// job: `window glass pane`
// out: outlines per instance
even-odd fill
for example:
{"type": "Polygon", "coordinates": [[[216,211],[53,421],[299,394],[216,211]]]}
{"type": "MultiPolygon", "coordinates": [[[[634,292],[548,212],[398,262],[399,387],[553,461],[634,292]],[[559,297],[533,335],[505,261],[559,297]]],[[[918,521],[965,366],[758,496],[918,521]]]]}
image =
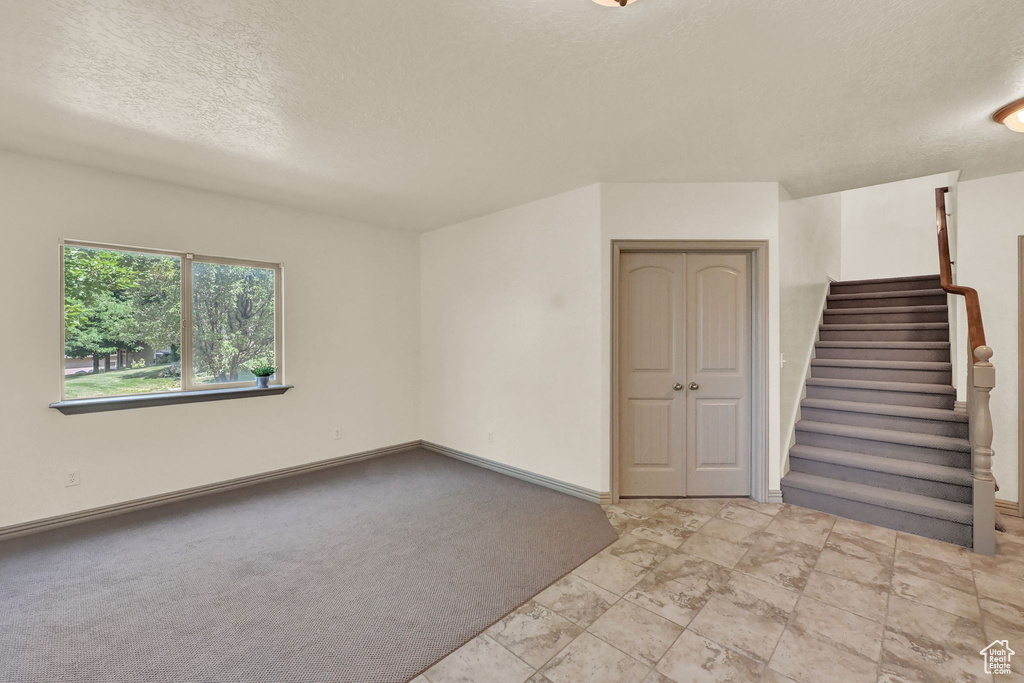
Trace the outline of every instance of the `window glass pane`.
{"type": "Polygon", "coordinates": [[[64,366],[65,397],[72,399],[181,390],[179,349],[181,341],[180,292],[181,275],[179,258],[105,249],[95,249],[66,245],[63,250],[64,272],[65,361],[64,366]]]}
{"type": "Polygon", "coordinates": [[[192,284],[193,380],[196,385],[253,381],[254,376],[249,370],[256,364],[275,365],[275,273],[273,269],[199,262],[192,263],[192,284]]]}

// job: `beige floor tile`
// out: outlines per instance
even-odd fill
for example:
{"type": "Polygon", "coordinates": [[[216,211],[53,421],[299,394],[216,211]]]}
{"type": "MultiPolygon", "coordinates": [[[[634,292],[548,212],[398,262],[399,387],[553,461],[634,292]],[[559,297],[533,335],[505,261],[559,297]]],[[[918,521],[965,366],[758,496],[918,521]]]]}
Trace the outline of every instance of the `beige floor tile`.
{"type": "Polygon", "coordinates": [[[974,620],[980,619],[980,614],[977,595],[964,592],[899,569],[894,574],[892,581],[891,590],[893,594],[908,599],[966,618],[974,620]]]}
{"type": "Polygon", "coordinates": [[[996,539],[996,555],[1004,557],[1010,557],[1020,561],[1024,561],[1024,538],[1017,536],[1012,536],[1005,534],[997,534],[996,539]]]}
{"type": "Polygon", "coordinates": [[[896,546],[898,550],[912,552],[957,566],[967,568],[971,566],[970,559],[971,551],[963,547],[924,537],[900,532],[897,538],[896,546]]]}
{"type": "Polygon", "coordinates": [[[891,566],[882,566],[875,563],[860,559],[826,547],[822,552],[815,566],[815,570],[836,576],[880,590],[888,589],[893,571],[891,566]]]}
{"type": "Polygon", "coordinates": [[[722,519],[753,528],[757,530],[763,530],[773,521],[774,516],[755,511],[745,506],[734,504],[730,504],[721,510],[716,516],[722,519]]]}
{"type": "Polygon", "coordinates": [[[981,597],[991,600],[996,600],[1019,606],[1024,606],[1024,575],[1013,578],[983,571],[974,571],[973,575],[977,593],[981,597]]]}
{"type": "Polygon", "coordinates": [[[850,536],[855,536],[868,539],[884,545],[891,548],[895,546],[898,532],[894,530],[844,518],[837,518],[832,530],[833,532],[840,533],[850,536]]]}
{"type": "Polygon", "coordinates": [[[647,570],[616,557],[602,552],[598,554],[572,572],[582,578],[620,596],[626,592],[642,578],[647,574],[647,570]]]}
{"type": "Polygon", "coordinates": [[[715,642],[687,630],[676,641],[657,665],[657,670],[675,683],[744,683],[758,680],[764,665],[760,662],[729,649],[715,642]]]}
{"type": "Polygon", "coordinates": [[[530,678],[525,683],[553,683],[547,677],[539,673],[536,673],[530,678]]]}
{"type": "Polygon", "coordinates": [[[740,505],[761,513],[773,516],[788,507],[782,503],[759,503],[749,498],[744,499],[733,499],[731,504],[740,505]]]}
{"type": "Polygon", "coordinates": [[[719,518],[712,518],[700,528],[700,533],[712,537],[740,545],[747,546],[752,545],[760,532],[754,528],[732,522],[719,518]]]}
{"type": "Polygon", "coordinates": [[[771,616],[785,620],[794,609],[800,597],[800,593],[740,572],[733,572],[727,583],[716,591],[715,594],[735,604],[753,609],[758,609],[766,613],[770,610],[778,611],[771,616]]]}
{"type": "Polygon", "coordinates": [[[971,676],[986,680],[979,651],[986,644],[980,623],[893,595],[890,600],[882,658],[882,670],[891,676],[902,676],[905,680],[922,681],[951,681],[974,680],[971,676]]]}
{"type": "MultiPolygon", "coordinates": [[[[1007,637],[1011,633],[1017,633],[1024,634],[1024,607],[1008,603],[1002,600],[995,600],[982,597],[979,601],[983,617],[984,627],[986,634],[986,640],[1002,639],[1007,637]]],[[[1024,644],[1024,638],[1014,640],[1015,643],[1024,644]]],[[[1022,657],[1022,667],[1024,667],[1024,657],[1022,657]]],[[[1020,655],[1024,655],[1023,650],[1020,655]]]]}
{"type": "Polygon", "coordinates": [[[875,683],[877,674],[877,664],[869,659],[853,654],[830,643],[788,628],[781,638],[769,664],[769,668],[786,676],[799,683],[875,683]]]}
{"type": "Polygon", "coordinates": [[[674,681],[666,676],[655,670],[652,670],[644,680],[643,683],[675,683],[674,681]]]}
{"type": "Polygon", "coordinates": [[[798,683],[791,678],[775,671],[769,668],[766,668],[763,673],[759,683],[798,683]]]}
{"type": "Polygon", "coordinates": [[[489,628],[485,633],[508,650],[534,668],[540,667],[567,645],[584,629],[538,603],[531,600],[489,628]]]}
{"type": "Polygon", "coordinates": [[[868,561],[881,566],[887,567],[892,565],[894,561],[894,552],[892,547],[860,536],[856,536],[833,532],[828,538],[825,548],[842,554],[852,558],[868,561]]]}
{"type": "Polygon", "coordinates": [[[848,652],[878,662],[880,655],[884,628],[882,624],[804,596],[797,606],[794,618],[787,628],[816,640],[825,640],[835,647],[848,652]]]}
{"type": "Polygon", "coordinates": [[[621,498],[617,505],[622,509],[636,513],[645,517],[652,515],[659,509],[667,504],[671,501],[667,499],[643,499],[621,498]]]}
{"type": "Polygon", "coordinates": [[[618,600],[618,596],[574,574],[569,574],[536,596],[534,600],[564,617],[585,628],[618,600]]]}
{"type": "Polygon", "coordinates": [[[885,619],[889,592],[883,588],[871,587],[825,573],[814,571],[809,577],[803,595],[858,615],[882,624],[885,619]]]}
{"type": "Polygon", "coordinates": [[[698,532],[685,541],[679,548],[679,553],[689,554],[721,565],[731,569],[747,552],[749,546],[739,544],[705,535],[698,532]]]}
{"type": "Polygon", "coordinates": [[[534,673],[534,669],[485,634],[475,638],[432,667],[424,674],[431,683],[523,683],[534,673]]]}
{"type": "Polygon", "coordinates": [[[824,513],[795,513],[786,509],[777,514],[772,522],[765,528],[766,532],[814,546],[819,548],[823,546],[836,519],[834,516],[824,513]]]}
{"type": "Polygon", "coordinates": [[[761,613],[746,606],[740,606],[720,597],[711,597],[688,627],[690,631],[738,651],[762,662],[766,662],[770,657],[785,627],[785,621],[773,617],[773,611],[767,614],[761,613]]]}
{"type": "Polygon", "coordinates": [[[619,601],[587,629],[590,633],[648,666],[654,666],[683,631],[682,627],[635,604],[627,601],[619,601]]]}
{"type": "Polygon", "coordinates": [[[694,590],[702,591],[725,584],[729,579],[730,574],[728,569],[716,563],[684,553],[675,553],[667,558],[655,568],[655,572],[662,574],[673,580],[677,581],[694,590]]]}
{"type": "Polygon", "coordinates": [[[660,543],[638,537],[632,533],[625,533],[615,542],[600,552],[603,554],[610,555],[645,569],[651,569],[671,554],[672,549],[660,543]]]}
{"type": "Polygon", "coordinates": [[[707,581],[694,580],[681,582],[672,581],[667,575],[654,571],[642,580],[624,596],[626,600],[638,605],[682,627],[686,626],[704,605],[711,590],[707,581]]]}
{"type": "Polygon", "coordinates": [[[971,553],[970,558],[972,566],[975,570],[1011,578],[1024,576],[1024,561],[1012,557],[996,555],[992,557],[971,553]]]}
{"type": "Polygon", "coordinates": [[[623,533],[633,526],[640,524],[647,518],[635,512],[618,506],[605,506],[604,510],[609,522],[617,532],[623,533]]]}
{"type": "Polygon", "coordinates": [[[566,648],[552,659],[540,672],[554,683],[641,683],[649,672],[650,668],[589,633],[584,632],[566,648]]]}
{"type": "Polygon", "coordinates": [[[409,683],[430,683],[430,682],[425,676],[421,675],[420,675],[410,681],[409,683]]]}
{"type": "Polygon", "coordinates": [[[971,568],[955,565],[930,557],[907,551],[897,549],[895,557],[895,568],[904,572],[928,579],[967,593],[976,593],[971,568]]]}
{"type": "Polygon", "coordinates": [[[658,510],[659,511],[650,518],[658,524],[670,526],[675,526],[690,531],[696,531],[703,527],[713,516],[709,514],[688,510],[681,510],[672,505],[668,505],[658,510]]]}
{"type": "Polygon", "coordinates": [[[734,569],[787,588],[802,590],[818,556],[819,550],[811,545],[769,534],[762,534],[757,538],[743,558],[735,565],[734,569]]]}
{"type": "Polygon", "coordinates": [[[710,516],[713,516],[728,504],[729,500],[717,499],[695,498],[689,499],[682,499],[671,501],[668,505],[677,510],[710,516]]]}
{"type": "Polygon", "coordinates": [[[673,550],[677,548],[695,532],[691,529],[672,523],[668,518],[663,516],[659,513],[638,523],[625,527],[620,533],[628,532],[640,538],[664,545],[673,550]]]}

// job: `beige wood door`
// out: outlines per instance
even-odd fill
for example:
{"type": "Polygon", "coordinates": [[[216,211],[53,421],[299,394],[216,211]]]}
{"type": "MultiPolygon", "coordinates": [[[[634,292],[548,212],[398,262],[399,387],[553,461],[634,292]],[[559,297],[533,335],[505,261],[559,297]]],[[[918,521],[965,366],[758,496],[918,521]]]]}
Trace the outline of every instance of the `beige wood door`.
{"type": "Polygon", "coordinates": [[[685,461],[683,457],[684,443],[685,401],[682,389],[685,371],[685,358],[683,343],[685,256],[681,254],[626,253],[621,256],[619,286],[619,440],[620,496],[684,496],[685,461]]]}
{"type": "Polygon", "coordinates": [[[686,373],[686,496],[751,495],[751,284],[749,278],[749,254],[687,254],[686,373]]]}
{"type": "Polygon", "coordinates": [[[751,474],[751,305],[750,256],[746,254],[676,253],[623,253],[620,261],[618,358],[619,376],[619,494],[623,496],[694,496],[749,495],[751,474]]]}

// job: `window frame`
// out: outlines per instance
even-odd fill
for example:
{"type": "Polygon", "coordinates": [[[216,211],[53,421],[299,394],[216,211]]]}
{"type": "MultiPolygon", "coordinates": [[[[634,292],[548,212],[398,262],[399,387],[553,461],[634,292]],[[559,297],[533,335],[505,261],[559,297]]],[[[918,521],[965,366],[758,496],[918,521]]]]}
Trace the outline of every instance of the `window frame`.
{"type": "Polygon", "coordinates": [[[226,389],[252,388],[253,382],[228,382],[209,384],[196,384],[193,380],[194,369],[192,329],[192,264],[197,262],[232,266],[251,267],[272,270],[274,274],[274,360],[277,370],[269,385],[280,387],[286,386],[285,381],[283,306],[284,293],[283,264],[246,259],[224,257],[146,247],[140,247],[83,240],[61,238],[58,242],[59,268],[59,311],[60,315],[59,382],[60,403],[73,403],[77,401],[94,401],[98,399],[121,399],[133,396],[169,396],[201,393],[226,389]],[[181,311],[181,389],[174,391],[151,392],[67,400],[65,384],[65,288],[64,263],[66,247],[76,247],[175,257],[180,259],[181,269],[180,297],[181,311]]]}

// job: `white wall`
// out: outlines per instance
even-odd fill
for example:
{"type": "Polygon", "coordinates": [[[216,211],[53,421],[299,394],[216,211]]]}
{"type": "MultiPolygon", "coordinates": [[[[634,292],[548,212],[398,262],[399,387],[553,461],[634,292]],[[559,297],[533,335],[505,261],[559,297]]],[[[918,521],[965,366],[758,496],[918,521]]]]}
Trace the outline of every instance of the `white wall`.
{"type": "Polygon", "coordinates": [[[417,235],[365,226],[338,219],[14,154],[0,153],[0,207],[6,260],[0,272],[0,300],[5,332],[0,338],[0,358],[5,358],[0,406],[0,526],[185,488],[416,439],[419,370],[418,243],[417,235]],[[58,239],[62,237],[280,262],[284,263],[287,381],[297,387],[281,396],[71,416],[46,407],[59,398],[58,362],[62,351],[59,328],[58,239]],[[65,470],[81,469],[82,485],[70,489],[62,485],[65,470]],[[343,439],[333,440],[333,427],[343,428],[343,439]]]}
{"type": "Polygon", "coordinates": [[[842,248],[841,267],[844,279],[849,280],[935,274],[938,268],[937,253],[934,190],[938,187],[953,185],[957,181],[958,172],[951,172],[841,192],[842,248]]]}
{"type": "Polygon", "coordinates": [[[422,382],[421,433],[426,440],[599,491],[604,491],[600,464],[604,438],[600,430],[602,406],[599,191],[595,185],[427,233],[421,239],[422,382]]]}
{"type": "MultiPolygon", "coordinates": [[[[996,386],[991,395],[994,430],[994,448],[993,471],[1001,488],[996,497],[1005,500],[1018,501],[1018,402],[1020,391],[1018,384],[1018,235],[1024,235],[1024,172],[959,182],[957,207],[958,229],[957,283],[978,289],[988,344],[995,351],[992,361],[996,368],[996,386]]],[[[961,333],[957,337],[959,359],[967,359],[965,310],[962,301],[957,304],[961,333]]]]}
{"type": "Polygon", "coordinates": [[[781,369],[780,386],[780,401],[782,413],[782,469],[786,467],[788,453],[804,390],[830,279],[841,279],[841,193],[826,195],[793,200],[782,194],[779,208],[780,280],[780,345],[787,364],[781,369]]]}
{"type": "MultiPolygon", "coordinates": [[[[610,245],[612,239],[769,239],[771,286],[770,354],[777,359],[778,337],[777,266],[777,184],[771,183],[744,184],[614,184],[588,187],[428,233],[421,238],[422,384],[421,433],[428,440],[601,492],[610,489],[610,245]]],[[[778,489],[778,365],[772,361],[770,368],[772,480],[778,489]]]]}
{"type": "Polygon", "coordinates": [[[610,388],[611,346],[611,241],[630,239],[717,240],[768,240],[769,297],[768,344],[768,460],[769,489],[778,490],[781,477],[780,463],[779,348],[779,264],[778,223],[779,188],[778,183],[699,183],[677,184],[613,183],[601,185],[601,211],[602,397],[601,432],[603,436],[603,491],[608,490],[610,474],[610,388]]]}

